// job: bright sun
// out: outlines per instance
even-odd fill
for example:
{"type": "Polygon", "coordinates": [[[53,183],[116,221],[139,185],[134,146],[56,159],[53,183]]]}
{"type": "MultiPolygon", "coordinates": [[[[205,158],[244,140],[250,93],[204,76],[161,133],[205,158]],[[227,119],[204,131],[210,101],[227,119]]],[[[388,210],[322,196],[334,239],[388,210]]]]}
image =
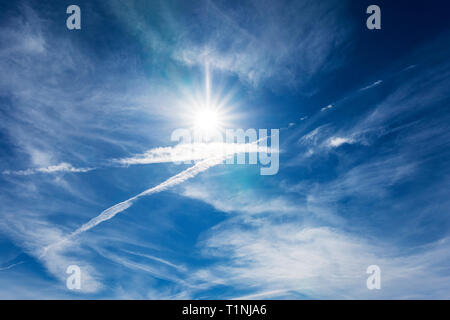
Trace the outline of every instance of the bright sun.
{"type": "Polygon", "coordinates": [[[195,116],[194,122],[194,126],[196,129],[207,133],[218,129],[219,127],[219,119],[218,112],[214,110],[210,109],[202,109],[204,110],[199,110],[195,116]]]}
{"type": "Polygon", "coordinates": [[[211,139],[223,133],[225,129],[235,117],[230,114],[234,107],[231,102],[233,98],[233,91],[229,92],[224,95],[224,88],[219,88],[215,95],[211,89],[211,76],[208,62],[205,63],[205,82],[204,86],[193,86],[194,90],[185,91],[181,96],[180,102],[183,108],[186,112],[182,112],[183,121],[188,121],[190,128],[196,134],[207,140],[211,139]]]}

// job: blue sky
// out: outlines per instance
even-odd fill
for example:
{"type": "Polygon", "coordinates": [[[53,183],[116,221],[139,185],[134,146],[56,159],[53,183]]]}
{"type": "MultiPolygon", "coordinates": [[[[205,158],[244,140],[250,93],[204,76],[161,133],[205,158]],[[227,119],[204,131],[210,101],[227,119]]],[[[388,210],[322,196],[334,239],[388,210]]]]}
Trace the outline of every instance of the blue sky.
{"type": "Polygon", "coordinates": [[[450,8],[445,1],[126,1],[79,1],[3,1],[0,5],[0,298],[125,299],[219,299],[242,298],[279,299],[335,299],[450,298],[449,142],[450,22],[446,14],[450,8]],[[177,148],[170,138],[174,129],[190,127],[191,99],[204,94],[205,60],[209,62],[212,98],[222,102],[228,128],[280,128],[279,173],[263,176],[258,165],[213,165],[202,168],[160,160],[146,163],[119,165],[121,159],[134,159],[147,155],[160,159],[162,148],[177,148]],[[109,208],[155,186],[157,191],[121,205],[114,216],[80,233],[78,229],[109,208]],[[66,267],[75,264],[82,268],[82,290],[74,291],[66,289],[66,267]],[[381,6],[382,30],[366,29],[366,8],[373,3],[381,6]],[[73,3],[81,7],[81,30],[66,29],[66,8],[73,3]],[[383,284],[380,290],[367,290],[367,266],[379,265],[383,284]],[[174,184],[158,187],[173,176],[174,184]]]}

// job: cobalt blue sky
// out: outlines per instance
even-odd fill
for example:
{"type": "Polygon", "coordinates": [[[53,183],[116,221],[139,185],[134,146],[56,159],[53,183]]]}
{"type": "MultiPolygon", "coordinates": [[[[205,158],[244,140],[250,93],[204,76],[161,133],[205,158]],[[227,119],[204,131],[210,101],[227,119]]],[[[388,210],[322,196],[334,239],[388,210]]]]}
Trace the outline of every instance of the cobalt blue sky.
{"type": "Polygon", "coordinates": [[[1,1],[0,12],[0,299],[20,298],[205,299],[251,298],[334,299],[450,298],[450,170],[450,96],[450,26],[448,1],[74,1],[1,1]],[[156,186],[193,165],[157,161],[153,163],[118,165],[117,159],[134,159],[143,154],[158,156],[161,147],[176,147],[170,137],[174,129],[190,127],[192,98],[204,93],[205,59],[210,63],[211,97],[223,103],[223,116],[229,128],[280,128],[280,166],[277,175],[262,176],[258,165],[217,165],[177,184],[139,199],[112,218],[43,253],[45,249],[63,239],[108,208],[156,186]],[[82,271],[82,289],[73,291],[66,288],[67,266],[78,265],[82,271]],[[73,3],[81,7],[81,30],[66,29],[66,8],[73,3]],[[373,3],[381,7],[381,30],[366,29],[366,8],[373,3]],[[381,290],[366,289],[366,268],[377,264],[381,270],[381,290]]]}

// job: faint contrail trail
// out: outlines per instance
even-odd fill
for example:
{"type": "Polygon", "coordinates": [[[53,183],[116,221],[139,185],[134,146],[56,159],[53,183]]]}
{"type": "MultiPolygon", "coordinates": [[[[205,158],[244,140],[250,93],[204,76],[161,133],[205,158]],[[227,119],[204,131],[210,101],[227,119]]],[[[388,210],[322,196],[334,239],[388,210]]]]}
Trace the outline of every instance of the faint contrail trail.
{"type": "Polygon", "coordinates": [[[97,216],[86,223],[74,231],[68,236],[59,241],[44,248],[44,250],[40,257],[44,256],[48,250],[69,240],[75,236],[88,230],[103,222],[112,218],[119,213],[132,206],[134,202],[138,200],[140,197],[158,193],[183,182],[210,168],[219,164],[224,160],[225,156],[221,156],[204,160],[170,178],[158,185],[142,192],[137,195],[115,205],[103,211],[97,216]]]}
{"type": "Polygon", "coordinates": [[[18,265],[25,263],[25,261],[21,261],[16,263],[15,263],[5,267],[1,268],[0,267],[0,271],[3,271],[8,270],[18,265]]]}

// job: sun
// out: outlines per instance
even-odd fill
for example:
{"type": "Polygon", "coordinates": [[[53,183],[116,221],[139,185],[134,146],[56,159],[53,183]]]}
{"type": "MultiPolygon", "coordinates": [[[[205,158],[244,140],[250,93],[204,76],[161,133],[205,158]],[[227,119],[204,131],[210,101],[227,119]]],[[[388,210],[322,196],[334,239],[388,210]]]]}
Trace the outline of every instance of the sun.
{"type": "Polygon", "coordinates": [[[219,113],[217,111],[210,108],[204,108],[206,109],[198,110],[194,117],[194,128],[197,130],[207,133],[211,133],[211,132],[219,129],[220,125],[219,113]]]}
{"type": "Polygon", "coordinates": [[[178,117],[180,122],[185,123],[195,136],[206,141],[212,141],[223,136],[224,131],[232,125],[237,115],[232,113],[236,109],[235,92],[234,88],[217,86],[215,92],[212,89],[212,75],[207,61],[205,64],[205,74],[203,79],[204,83],[202,85],[199,78],[192,86],[187,87],[181,86],[182,90],[178,102],[181,112],[173,115],[178,117]]]}

